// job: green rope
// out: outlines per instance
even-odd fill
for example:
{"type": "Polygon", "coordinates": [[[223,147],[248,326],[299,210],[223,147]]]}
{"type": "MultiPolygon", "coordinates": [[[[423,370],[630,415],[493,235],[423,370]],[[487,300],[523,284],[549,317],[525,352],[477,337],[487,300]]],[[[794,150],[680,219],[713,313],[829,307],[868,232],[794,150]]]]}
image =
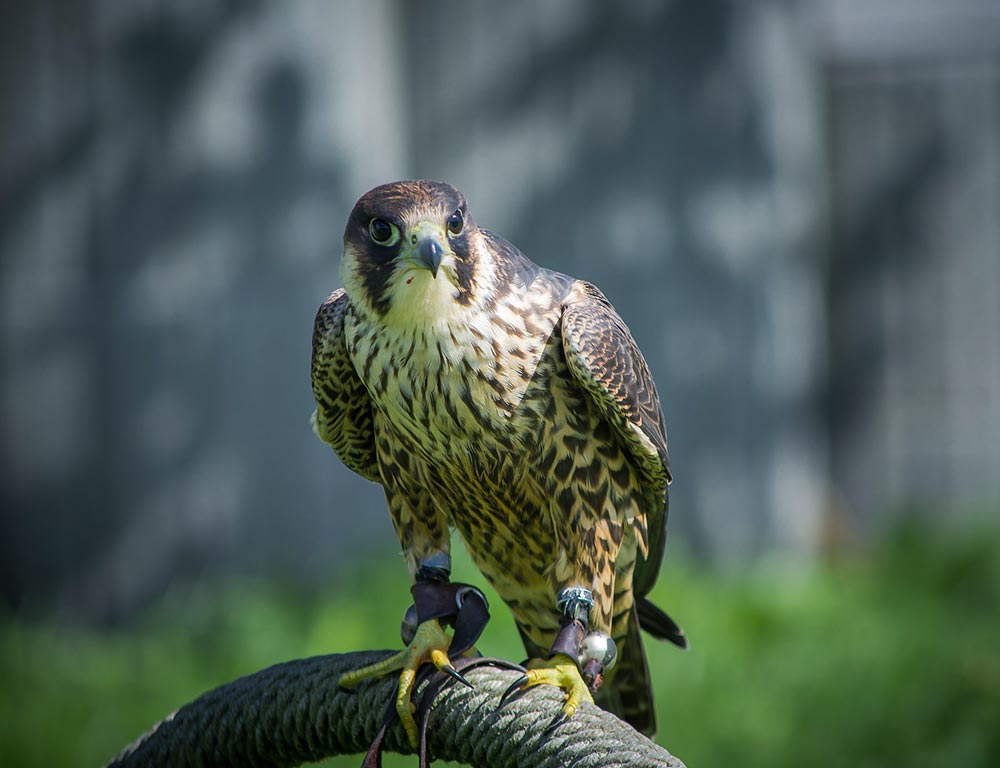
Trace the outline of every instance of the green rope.
{"type": "MultiPolygon", "coordinates": [[[[182,765],[191,766],[293,766],[335,755],[364,753],[374,738],[395,695],[396,677],[362,683],[350,692],[339,689],[336,683],[342,673],[384,658],[389,652],[361,652],[310,658],[277,665],[210,691],[167,717],[108,764],[114,766],[182,765]]],[[[515,765],[545,768],[570,765],[592,768],[599,766],[662,766],[684,768],[682,763],[613,715],[587,703],[549,734],[545,730],[561,710],[562,692],[550,686],[533,687],[498,711],[499,698],[518,673],[485,666],[467,671],[474,688],[453,684],[446,686],[432,704],[427,738],[432,757],[488,768],[515,765]]],[[[384,747],[390,752],[413,753],[398,720],[389,730],[384,747]]]]}

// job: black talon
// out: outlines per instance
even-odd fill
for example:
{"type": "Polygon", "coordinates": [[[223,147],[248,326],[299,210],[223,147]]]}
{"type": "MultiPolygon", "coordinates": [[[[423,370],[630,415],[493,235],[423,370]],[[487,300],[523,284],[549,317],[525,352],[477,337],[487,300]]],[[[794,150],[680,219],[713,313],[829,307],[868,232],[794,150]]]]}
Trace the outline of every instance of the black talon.
{"type": "Polygon", "coordinates": [[[450,676],[455,680],[461,683],[471,689],[474,688],[472,683],[460,673],[456,670],[454,666],[448,665],[441,667],[441,670],[450,676]]]}
{"type": "Polygon", "coordinates": [[[498,709],[502,709],[504,707],[511,701],[514,694],[529,680],[528,676],[524,674],[516,680],[505,690],[500,699],[498,709]]]}
{"type": "Polygon", "coordinates": [[[543,738],[547,738],[551,736],[557,728],[568,720],[568,716],[564,711],[560,711],[553,719],[542,734],[543,738]]]}

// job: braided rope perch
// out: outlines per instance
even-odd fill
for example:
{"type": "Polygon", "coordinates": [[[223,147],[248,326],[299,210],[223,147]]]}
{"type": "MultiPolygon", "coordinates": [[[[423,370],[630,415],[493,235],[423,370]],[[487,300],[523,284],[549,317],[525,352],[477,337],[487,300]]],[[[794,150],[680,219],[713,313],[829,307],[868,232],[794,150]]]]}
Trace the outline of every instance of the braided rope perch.
{"type": "MultiPolygon", "coordinates": [[[[156,725],[107,765],[116,767],[159,765],[216,766],[292,766],[332,756],[365,752],[380,728],[396,687],[396,677],[360,683],[351,693],[337,687],[340,674],[384,658],[389,652],[359,652],[298,660],[274,666],[205,693],[156,725]]],[[[435,698],[429,715],[428,744],[433,757],[489,768],[515,765],[548,768],[571,765],[584,767],[619,766],[685,768],[681,762],[613,715],[586,703],[576,714],[546,735],[545,731],[561,708],[561,692],[550,686],[534,687],[498,711],[499,696],[518,675],[513,671],[484,666],[467,671],[474,688],[450,684],[435,698]]],[[[387,732],[386,750],[407,754],[413,752],[398,721],[387,732]]]]}

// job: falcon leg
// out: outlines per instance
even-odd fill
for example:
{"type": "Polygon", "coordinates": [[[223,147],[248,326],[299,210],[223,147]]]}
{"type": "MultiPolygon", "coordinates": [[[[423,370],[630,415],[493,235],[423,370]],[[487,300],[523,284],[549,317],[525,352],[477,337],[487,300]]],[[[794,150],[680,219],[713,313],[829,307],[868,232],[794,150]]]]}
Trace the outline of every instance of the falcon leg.
{"type": "Polygon", "coordinates": [[[411,589],[415,602],[406,612],[401,628],[405,649],[377,663],[345,673],[338,681],[339,686],[348,687],[370,678],[379,677],[400,671],[395,708],[414,750],[419,747],[419,733],[414,717],[415,708],[411,700],[418,669],[428,662],[454,679],[470,687],[470,683],[457,671],[449,658],[449,654],[457,657],[470,650],[488,621],[488,606],[482,593],[469,585],[448,583],[446,572],[429,570],[422,566],[418,573],[418,580],[411,589]],[[452,637],[443,628],[452,623],[456,628],[452,637]]]}
{"type": "Polygon", "coordinates": [[[345,673],[339,680],[339,686],[349,687],[369,678],[380,677],[400,670],[395,707],[412,746],[416,749],[419,744],[419,737],[414,715],[415,708],[410,699],[418,668],[426,662],[431,662],[440,670],[448,670],[468,685],[469,683],[455,671],[447,654],[451,640],[436,618],[419,624],[412,640],[405,649],[378,663],[345,673]]]}
{"type": "Polygon", "coordinates": [[[598,689],[603,681],[603,672],[614,664],[617,654],[613,640],[605,633],[587,631],[590,611],[594,604],[591,590],[584,588],[575,587],[562,590],[556,603],[562,616],[562,626],[545,660],[532,660],[528,665],[528,672],[512,684],[503,695],[500,706],[516,691],[542,684],[555,685],[567,694],[561,715],[550,729],[575,713],[583,701],[594,703],[592,694],[598,689]]]}

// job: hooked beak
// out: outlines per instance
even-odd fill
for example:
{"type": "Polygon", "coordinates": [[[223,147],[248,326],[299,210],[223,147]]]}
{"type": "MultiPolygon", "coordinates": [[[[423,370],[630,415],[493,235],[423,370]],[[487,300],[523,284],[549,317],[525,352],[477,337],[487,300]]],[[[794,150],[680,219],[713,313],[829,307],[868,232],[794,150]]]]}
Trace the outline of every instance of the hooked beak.
{"type": "Polygon", "coordinates": [[[428,269],[436,279],[445,251],[445,234],[443,228],[429,222],[420,222],[410,233],[407,256],[411,263],[428,269]]]}
{"type": "Polygon", "coordinates": [[[438,240],[433,236],[427,236],[422,239],[418,238],[418,260],[429,269],[435,278],[442,259],[443,249],[438,240]]]}

